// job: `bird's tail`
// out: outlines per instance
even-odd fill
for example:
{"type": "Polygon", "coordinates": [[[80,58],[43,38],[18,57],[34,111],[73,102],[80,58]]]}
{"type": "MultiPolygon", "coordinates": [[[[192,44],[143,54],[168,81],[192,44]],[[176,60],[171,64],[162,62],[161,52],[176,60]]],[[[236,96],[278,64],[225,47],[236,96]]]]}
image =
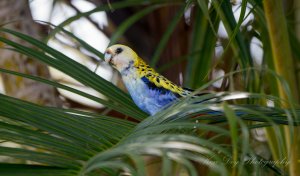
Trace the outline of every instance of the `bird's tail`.
{"type": "Polygon", "coordinates": [[[218,119],[222,121],[227,120],[229,114],[224,107],[225,103],[233,113],[231,115],[238,117],[244,120],[273,123],[280,124],[287,124],[300,125],[300,109],[288,109],[277,107],[272,107],[259,105],[249,104],[240,104],[236,105],[231,102],[241,99],[257,98],[261,98],[261,95],[249,93],[240,92],[236,93],[228,93],[207,93],[195,94],[189,97],[188,98],[187,103],[193,107],[189,112],[193,118],[204,119],[218,119]]]}

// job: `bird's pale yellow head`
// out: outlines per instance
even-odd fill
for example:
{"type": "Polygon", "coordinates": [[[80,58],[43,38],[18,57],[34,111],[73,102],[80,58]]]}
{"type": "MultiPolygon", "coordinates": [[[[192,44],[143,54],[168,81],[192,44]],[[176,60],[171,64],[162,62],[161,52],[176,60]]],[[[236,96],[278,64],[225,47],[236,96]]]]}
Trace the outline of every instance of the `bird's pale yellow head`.
{"type": "Polygon", "coordinates": [[[137,54],[130,48],[124,45],[116,44],[117,45],[113,45],[107,48],[104,54],[105,61],[110,64],[120,72],[121,72],[137,63],[138,58],[137,54]]]}

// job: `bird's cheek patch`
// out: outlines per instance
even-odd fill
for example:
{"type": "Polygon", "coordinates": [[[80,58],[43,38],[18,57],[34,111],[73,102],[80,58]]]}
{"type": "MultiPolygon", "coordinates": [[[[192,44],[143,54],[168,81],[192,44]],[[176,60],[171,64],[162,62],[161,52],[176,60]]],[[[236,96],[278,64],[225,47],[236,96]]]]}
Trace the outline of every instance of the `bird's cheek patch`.
{"type": "Polygon", "coordinates": [[[124,68],[128,66],[129,65],[129,61],[125,58],[117,56],[114,58],[114,64],[119,67],[121,68],[125,67],[124,68]]]}

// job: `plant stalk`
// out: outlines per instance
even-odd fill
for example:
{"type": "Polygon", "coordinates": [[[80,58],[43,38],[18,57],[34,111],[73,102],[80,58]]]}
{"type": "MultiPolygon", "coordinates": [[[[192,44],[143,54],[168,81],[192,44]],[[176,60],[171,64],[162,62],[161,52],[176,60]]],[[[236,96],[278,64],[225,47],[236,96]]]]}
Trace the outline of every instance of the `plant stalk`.
{"type": "MultiPolygon", "coordinates": [[[[274,0],[264,0],[263,3],[265,12],[265,16],[268,28],[271,45],[274,64],[276,72],[286,80],[290,88],[290,92],[287,91],[284,86],[279,80],[277,81],[278,85],[279,96],[285,100],[289,100],[296,101],[298,95],[296,82],[295,70],[292,55],[289,39],[287,25],[284,14],[282,1],[274,0]]],[[[298,175],[300,172],[300,162],[298,162],[300,154],[300,150],[297,146],[299,145],[300,141],[300,128],[298,127],[293,130],[293,133],[291,133],[289,128],[285,127],[286,144],[288,151],[288,157],[290,158],[289,169],[289,175],[294,176],[298,175]]],[[[283,104],[286,108],[291,106],[287,103],[283,104]]]]}

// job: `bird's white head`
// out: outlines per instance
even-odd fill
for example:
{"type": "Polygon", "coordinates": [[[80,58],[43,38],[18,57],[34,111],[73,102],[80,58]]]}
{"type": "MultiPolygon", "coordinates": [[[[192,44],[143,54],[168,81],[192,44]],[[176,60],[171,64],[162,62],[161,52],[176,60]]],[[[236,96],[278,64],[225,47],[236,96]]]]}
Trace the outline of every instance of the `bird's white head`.
{"type": "Polygon", "coordinates": [[[132,66],[137,62],[138,58],[137,54],[130,48],[124,45],[116,44],[117,45],[113,45],[107,48],[104,54],[105,61],[110,64],[115,68],[121,73],[126,69],[127,69],[132,66]]]}

